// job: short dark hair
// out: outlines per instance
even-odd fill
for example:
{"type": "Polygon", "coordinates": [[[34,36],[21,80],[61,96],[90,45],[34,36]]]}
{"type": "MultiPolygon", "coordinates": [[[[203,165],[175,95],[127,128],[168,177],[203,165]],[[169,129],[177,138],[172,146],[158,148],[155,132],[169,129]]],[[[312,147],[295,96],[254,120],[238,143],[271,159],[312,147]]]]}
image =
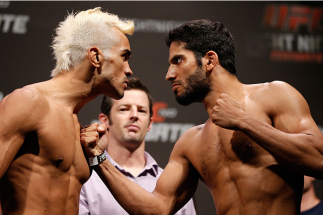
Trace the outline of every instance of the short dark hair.
{"type": "Polygon", "coordinates": [[[222,23],[209,20],[201,19],[203,20],[195,20],[187,22],[180,26],[169,31],[169,32],[166,36],[166,43],[169,48],[171,43],[175,42],[179,44],[184,43],[184,48],[194,52],[198,65],[201,66],[201,58],[205,56],[208,51],[212,50],[217,53],[221,66],[232,74],[236,75],[235,61],[235,57],[236,49],[233,37],[229,31],[222,23]]]}
{"type": "MultiPolygon", "coordinates": [[[[152,109],[153,104],[153,100],[150,94],[148,89],[142,82],[139,78],[130,78],[126,89],[124,90],[140,90],[146,93],[149,101],[149,107],[150,117],[152,117],[153,113],[153,107],[152,109]]],[[[101,113],[103,113],[108,116],[109,120],[110,120],[110,124],[112,123],[111,120],[110,115],[111,109],[113,105],[113,100],[112,98],[105,95],[104,94],[101,105],[101,113]]]]}

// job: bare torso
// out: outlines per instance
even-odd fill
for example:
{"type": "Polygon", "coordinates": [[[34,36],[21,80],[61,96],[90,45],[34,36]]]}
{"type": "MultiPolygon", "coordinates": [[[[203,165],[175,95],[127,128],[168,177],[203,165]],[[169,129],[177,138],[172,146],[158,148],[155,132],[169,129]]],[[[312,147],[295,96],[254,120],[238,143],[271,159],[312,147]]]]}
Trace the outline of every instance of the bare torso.
{"type": "Polygon", "coordinates": [[[35,88],[30,88],[36,98],[37,104],[32,112],[30,112],[30,119],[35,121],[24,137],[24,141],[18,152],[1,180],[1,202],[3,214],[78,214],[79,195],[82,184],[89,178],[90,174],[89,169],[80,144],[80,126],[76,114],[40,92],[35,88]]]}
{"type": "MultiPolygon", "coordinates": [[[[295,174],[277,163],[273,156],[266,151],[242,132],[222,128],[216,125],[209,119],[204,125],[198,126],[191,130],[187,139],[187,150],[185,155],[199,173],[202,179],[212,194],[218,215],[257,214],[270,214],[274,215],[281,214],[298,214],[302,192],[303,176],[295,174]]],[[[243,106],[245,110],[260,120],[272,125],[273,123],[268,113],[267,107],[264,107],[264,98],[265,85],[252,85],[246,90],[250,93],[240,102],[243,106]]]]}

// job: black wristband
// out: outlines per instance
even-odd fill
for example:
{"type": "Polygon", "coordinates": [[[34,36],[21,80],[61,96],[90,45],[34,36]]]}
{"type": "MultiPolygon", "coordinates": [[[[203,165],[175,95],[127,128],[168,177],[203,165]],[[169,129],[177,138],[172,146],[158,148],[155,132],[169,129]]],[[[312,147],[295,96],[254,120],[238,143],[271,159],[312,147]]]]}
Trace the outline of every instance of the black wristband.
{"type": "Polygon", "coordinates": [[[95,157],[92,157],[88,158],[90,167],[92,167],[100,164],[105,160],[106,160],[105,152],[103,150],[103,153],[95,157]]]}

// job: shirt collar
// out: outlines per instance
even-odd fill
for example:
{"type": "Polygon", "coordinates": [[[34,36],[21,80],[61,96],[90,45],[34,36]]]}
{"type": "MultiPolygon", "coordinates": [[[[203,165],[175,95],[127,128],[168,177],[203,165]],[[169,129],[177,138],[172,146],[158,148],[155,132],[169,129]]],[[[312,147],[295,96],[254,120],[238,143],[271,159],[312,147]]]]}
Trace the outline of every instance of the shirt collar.
{"type": "MultiPolygon", "coordinates": [[[[149,153],[145,151],[144,154],[146,162],[146,165],[138,175],[138,177],[148,175],[146,174],[150,174],[155,177],[158,175],[158,165],[156,161],[154,159],[149,153]]],[[[106,157],[110,163],[114,165],[117,169],[125,175],[128,176],[135,177],[129,172],[128,172],[123,168],[116,162],[113,160],[106,150],[105,151],[106,157]]]]}

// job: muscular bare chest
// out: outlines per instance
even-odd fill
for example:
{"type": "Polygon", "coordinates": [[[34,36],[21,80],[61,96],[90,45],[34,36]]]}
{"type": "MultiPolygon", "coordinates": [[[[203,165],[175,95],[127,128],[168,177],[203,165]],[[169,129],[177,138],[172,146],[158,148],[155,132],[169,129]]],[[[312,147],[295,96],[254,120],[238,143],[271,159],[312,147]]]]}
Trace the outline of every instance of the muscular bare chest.
{"type": "Polygon", "coordinates": [[[59,176],[64,173],[71,172],[75,173],[74,177],[82,183],[86,181],[89,176],[89,170],[80,143],[80,126],[76,115],[72,113],[63,110],[54,109],[49,112],[39,124],[39,129],[36,131],[26,135],[25,142],[19,153],[23,156],[27,158],[30,150],[32,150],[33,155],[35,156],[33,162],[41,168],[44,168],[55,175],[59,176]]]}
{"type": "MultiPolygon", "coordinates": [[[[203,129],[197,135],[195,148],[197,153],[195,160],[197,165],[195,165],[203,179],[207,184],[214,187],[219,185],[221,181],[232,180],[242,176],[249,171],[276,163],[275,159],[266,151],[242,132],[233,130],[225,129],[213,124],[211,120],[208,120],[203,129]]],[[[256,108],[248,111],[253,111],[257,118],[265,122],[270,124],[271,122],[268,116],[264,113],[256,108]]]]}

